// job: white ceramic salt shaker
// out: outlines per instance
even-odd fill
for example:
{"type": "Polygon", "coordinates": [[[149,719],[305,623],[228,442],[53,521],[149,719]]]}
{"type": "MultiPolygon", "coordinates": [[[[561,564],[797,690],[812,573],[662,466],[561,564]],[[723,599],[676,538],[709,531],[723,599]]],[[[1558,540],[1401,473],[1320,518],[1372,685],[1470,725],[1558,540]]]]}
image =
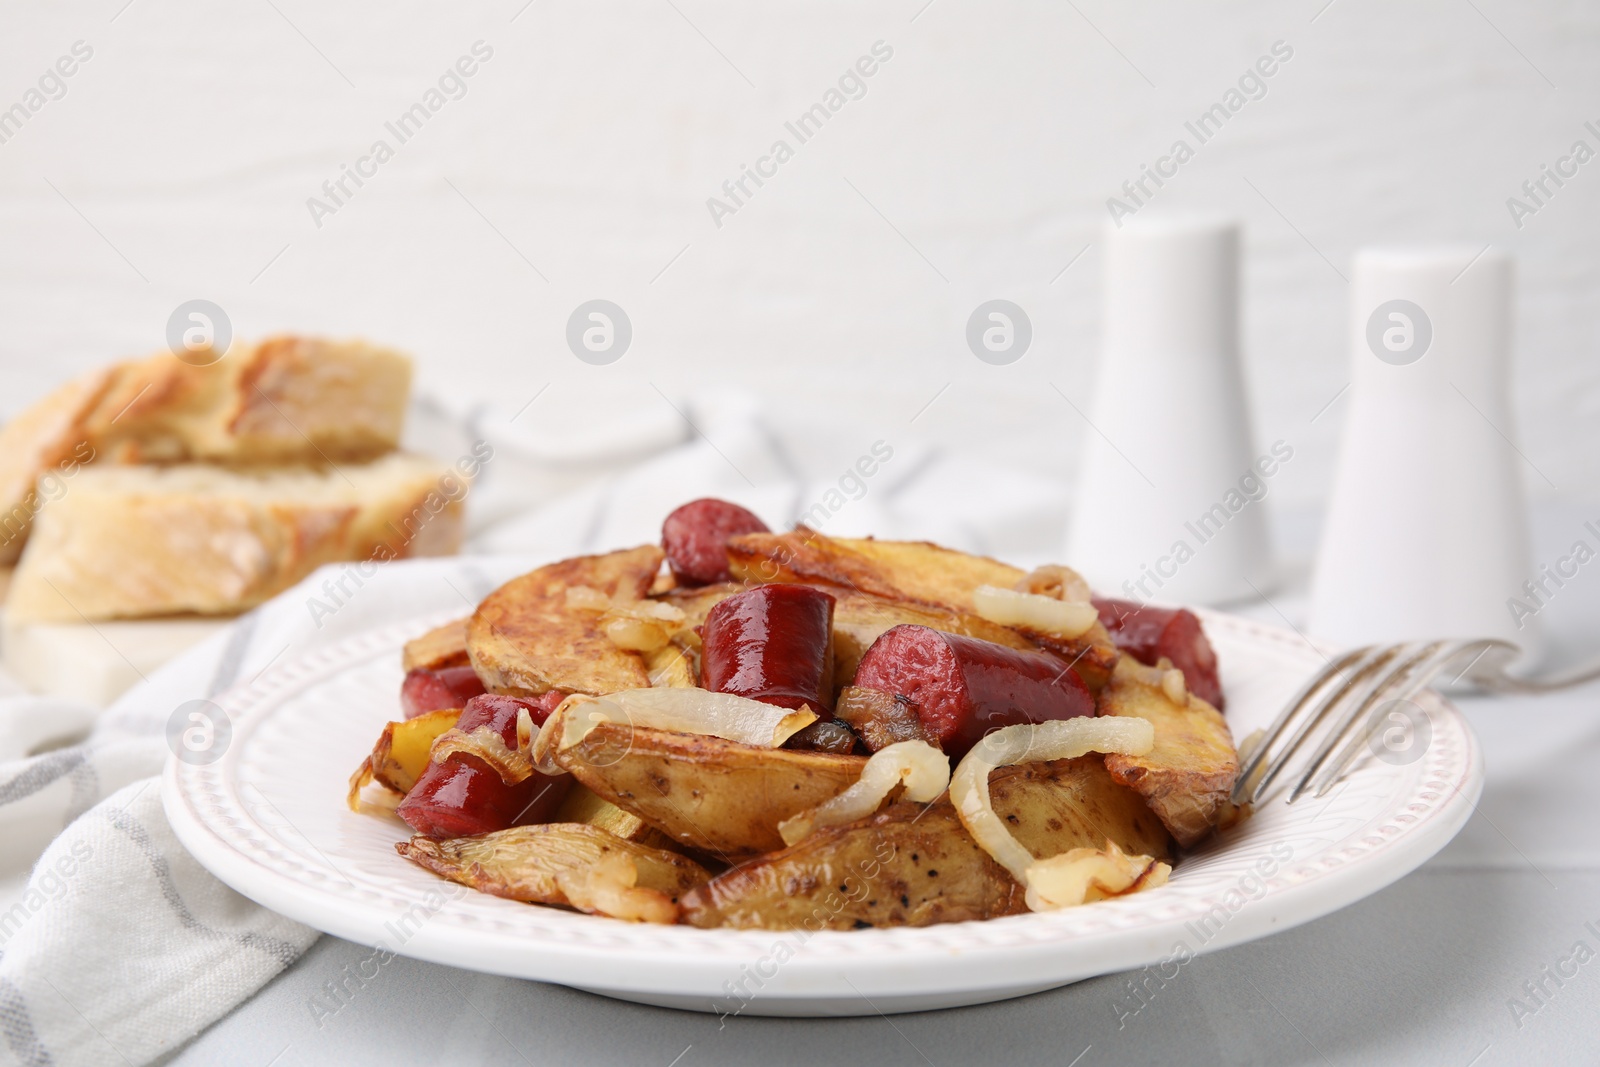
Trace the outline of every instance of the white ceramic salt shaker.
{"type": "Polygon", "coordinates": [[[1453,246],[1365,249],[1356,256],[1350,310],[1351,383],[1341,452],[1313,580],[1310,632],[1343,644],[1453,637],[1507,637],[1534,654],[1537,646],[1536,620],[1510,612],[1507,600],[1521,596],[1530,571],[1522,468],[1509,401],[1512,265],[1507,253],[1453,246]]]}
{"type": "Polygon", "coordinates": [[[1272,566],[1262,501],[1285,458],[1254,446],[1239,356],[1239,227],[1234,221],[1217,217],[1140,215],[1107,232],[1103,336],[1096,394],[1086,414],[1084,461],[1063,560],[1081,571],[1099,593],[1140,601],[1220,603],[1252,596],[1269,582],[1272,566]]]}

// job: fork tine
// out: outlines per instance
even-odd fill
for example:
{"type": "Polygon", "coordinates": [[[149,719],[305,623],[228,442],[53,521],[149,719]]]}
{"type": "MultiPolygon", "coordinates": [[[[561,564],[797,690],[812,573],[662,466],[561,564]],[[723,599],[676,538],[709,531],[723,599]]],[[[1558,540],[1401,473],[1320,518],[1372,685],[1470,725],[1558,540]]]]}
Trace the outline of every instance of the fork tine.
{"type": "Polygon", "coordinates": [[[1255,802],[1286,767],[1309,735],[1350,688],[1387,660],[1395,652],[1393,647],[1372,646],[1343,655],[1330,664],[1302,690],[1303,695],[1289,705],[1256,751],[1252,753],[1253,763],[1260,762],[1254,757],[1262,757],[1310,699],[1330,682],[1338,683],[1315,703],[1312,710],[1300,723],[1286,745],[1270,759],[1264,772],[1252,782],[1242,775],[1241,780],[1249,784],[1244,792],[1249,802],[1255,802]]]}
{"type": "Polygon", "coordinates": [[[1284,732],[1288,724],[1306,702],[1348,665],[1372,649],[1351,649],[1327,664],[1304,683],[1258,740],[1247,756],[1236,778],[1231,797],[1234,803],[1253,801],[1255,791],[1249,788],[1252,778],[1265,761],[1272,747],[1284,732]]]}
{"type": "MultiPolygon", "coordinates": [[[[1335,748],[1350,734],[1355,726],[1397,679],[1403,679],[1420,664],[1436,655],[1446,642],[1440,641],[1420,646],[1411,643],[1398,645],[1381,670],[1374,673],[1357,692],[1344,702],[1344,709],[1334,725],[1327,732],[1306,766],[1305,772],[1292,790],[1288,799],[1291,803],[1308,790],[1310,784],[1335,748]]],[[[1352,747],[1364,739],[1360,732],[1340,754],[1347,755],[1352,747]]]]}
{"type": "MultiPolygon", "coordinates": [[[[1380,700],[1407,700],[1429,684],[1440,671],[1467,652],[1493,647],[1491,642],[1477,640],[1438,641],[1423,651],[1427,656],[1399,677],[1379,688],[1356,711],[1352,721],[1360,722],[1380,700]]],[[[1325,795],[1345,774],[1369,741],[1373,730],[1354,732],[1336,759],[1305,790],[1317,797],[1325,795]]],[[[1312,776],[1308,770],[1307,780],[1312,776]]]]}

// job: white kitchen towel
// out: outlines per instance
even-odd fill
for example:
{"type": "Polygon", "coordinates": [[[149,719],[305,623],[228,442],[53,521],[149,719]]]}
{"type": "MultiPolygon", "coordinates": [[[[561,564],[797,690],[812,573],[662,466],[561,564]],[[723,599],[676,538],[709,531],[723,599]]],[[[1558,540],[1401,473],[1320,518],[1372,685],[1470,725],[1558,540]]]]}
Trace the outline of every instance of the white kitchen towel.
{"type": "MultiPolygon", "coordinates": [[[[0,1063],[75,1065],[120,1062],[142,1065],[171,1051],[226,1013],[295,959],[316,933],[258,906],[214,880],[177,843],[160,809],[158,774],[167,754],[168,721],[182,704],[252,679],[319,646],[394,620],[458,607],[464,615],[487,592],[537,561],[657,540],[661,520],[671,508],[697,496],[716,495],[745,504],[778,529],[800,520],[831,533],[925,538],[1030,563],[1048,558],[1062,527],[1061,491],[1052,481],[936,453],[902,433],[784,423],[743,394],[723,392],[668,404],[674,420],[652,410],[586,409],[583,441],[566,428],[538,433],[512,417],[481,411],[462,441],[483,435],[495,451],[466,502],[474,523],[466,557],[388,565],[369,578],[350,565],[329,566],[150,676],[95,719],[91,710],[29,697],[0,695],[0,879],[33,865],[26,887],[0,904],[0,1063]],[[95,722],[83,743],[32,756],[33,746],[95,722]]],[[[433,447],[442,455],[460,441],[433,447]]]]}

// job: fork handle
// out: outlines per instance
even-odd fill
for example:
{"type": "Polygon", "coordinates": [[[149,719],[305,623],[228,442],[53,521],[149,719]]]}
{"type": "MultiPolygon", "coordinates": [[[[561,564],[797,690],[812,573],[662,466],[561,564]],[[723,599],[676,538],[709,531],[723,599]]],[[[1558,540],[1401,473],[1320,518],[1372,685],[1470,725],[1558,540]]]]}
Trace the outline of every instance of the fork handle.
{"type": "Polygon", "coordinates": [[[1600,659],[1594,659],[1578,668],[1552,677],[1538,678],[1517,677],[1506,673],[1502,667],[1491,667],[1480,675],[1468,671],[1468,677],[1486,689],[1499,693],[1522,694],[1542,694],[1571,688],[1600,679],[1600,659]]]}

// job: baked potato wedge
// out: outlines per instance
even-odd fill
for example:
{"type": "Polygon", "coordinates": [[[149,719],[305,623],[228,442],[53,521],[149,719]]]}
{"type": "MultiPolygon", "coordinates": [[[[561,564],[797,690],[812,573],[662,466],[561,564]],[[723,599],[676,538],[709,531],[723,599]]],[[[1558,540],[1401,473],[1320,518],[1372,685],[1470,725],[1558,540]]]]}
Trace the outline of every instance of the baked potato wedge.
{"type": "Polygon", "coordinates": [[[887,541],[867,538],[863,539],[837,539],[837,544],[868,559],[889,584],[897,590],[902,599],[939,606],[969,614],[977,612],[971,595],[981,584],[1009,588],[1026,576],[1026,572],[995,560],[950,549],[929,542],[887,541]]]}
{"type": "MultiPolygon", "coordinates": [[[[861,821],[819,830],[789,849],[748,862],[691,891],[683,900],[683,922],[702,927],[840,929],[930,924],[992,918],[1026,911],[1023,887],[970,838],[946,796],[929,805],[898,802],[861,821]]],[[[1113,780],[1098,756],[1001,768],[990,776],[991,803],[1021,844],[1040,859],[1075,848],[1103,848],[1108,837],[1126,852],[1166,859],[1173,853],[1167,833],[1138,795],[1113,780]]]]}
{"type": "Polygon", "coordinates": [[[729,566],[735,578],[752,583],[793,582],[832,585],[875,596],[975,614],[971,592],[983,583],[1009,588],[1026,575],[1024,571],[993,560],[951,550],[930,543],[831,538],[803,525],[787,533],[759,533],[736,536],[728,541],[729,566]]]}
{"type": "Polygon", "coordinates": [[[597,556],[574,557],[533,571],[502,585],[481,603],[469,622],[467,641],[471,663],[490,692],[535,698],[553,689],[596,695],[649,686],[650,682],[641,655],[617,647],[601,629],[598,613],[573,609],[567,603],[567,589],[586,586],[612,596],[640,598],[650,589],[664,558],[659,547],[648,545],[597,556]]]}
{"type": "Polygon", "coordinates": [[[599,827],[583,824],[547,823],[515,827],[473,837],[437,841],[419,835],[395,845],[399,854],[438,875],[480,891],[505,898],[534,903],[575,906],[569,895],[571,876],[581,876],[616,856],[628,860],[636,871],[635,887],[661,895],[674,908],[688,890],[709,880],[709,872],[683,855],[624,840],[599,827]]]}
{"type": "Polygon", "coordinates": [[[730,861],[783,848],[777,824],[844,791],[858,779],[866,758],[800,750],[758,748],[713,737],[632,727],[624,723],[602,722],[578,743],[555,752],[555,761],[592,792],[664,832],[673,842],[730,861]]]}
{"type": "Polygon", "coordinates": [[[406,673],[418,669],[438,670],[468,665],[467,630],[470,617],[463,617],[434,629],[406,643],[403,650],[402,665],[406,673]]]}
{"type": "Polygon", "coordinates": [[[865,820],[818,830],[791,848],[742,864],[688,893],[682,900],[682,922],[704,928],[843,930],[865,927],[918,926],[989,918],[1025,912],[1024,889],[970,838],[947,799],[929,806],[908,802],[894,803],[865,820]]]}
{"type": "Polygon", "coordinates": [[[453,708],[428,712],[407,720],[387,723],[371,753],[351,777],[348,800],[351,810],[359,810],[360,791],[369,782],[374,780],[403,796],[409,792],[429,764],[433,741],[454,726],[461,714],[461,709],[453,708]]]}
{"type": "Polygon", "coordinates": [[[1216,827],[1238,816],[1229,798],[1239,770],[1238,755],[1225,719],[1215,708],[1185,690],[1183,702],[1176,701],[1163,684],[1161,672],[1123,656],[1097,703],[1099,715],[1144,717],[1155,726],[1155,747],[1144,756],[1106,755],[1105,763],[1112,776],[1141,795],[1182,847],[1189,847],[1204,838],[1216,827]]]}

